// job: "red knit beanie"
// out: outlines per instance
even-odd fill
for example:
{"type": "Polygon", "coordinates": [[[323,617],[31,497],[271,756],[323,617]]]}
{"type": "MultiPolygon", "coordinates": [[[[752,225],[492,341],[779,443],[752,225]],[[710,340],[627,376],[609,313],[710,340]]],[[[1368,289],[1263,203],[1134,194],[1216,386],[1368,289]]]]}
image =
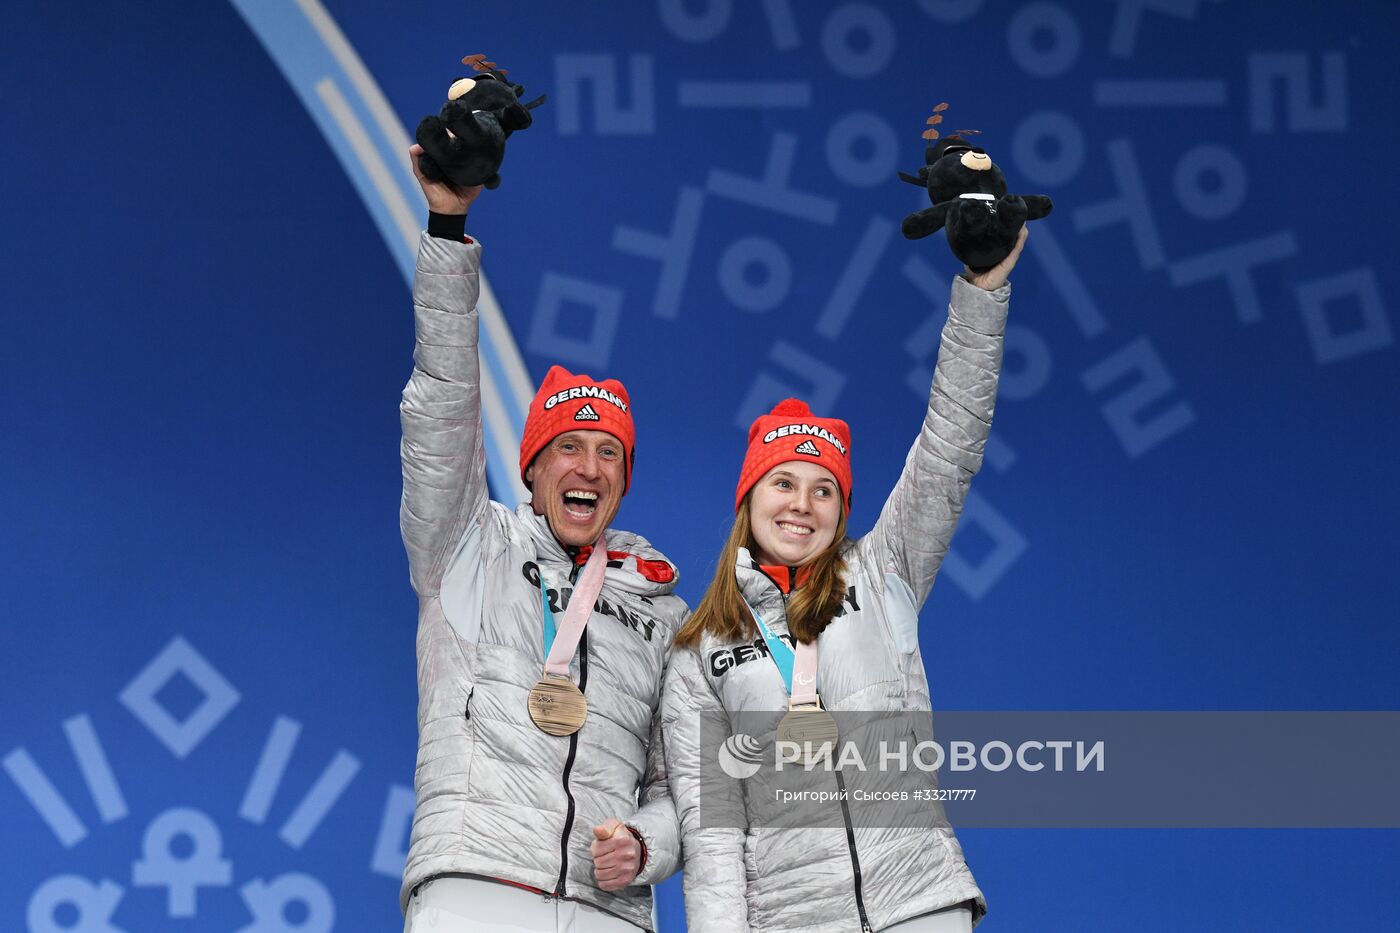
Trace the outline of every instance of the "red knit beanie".
{"type": "Polygon", "coordinates": [[[736,512],[747,493],[758,480],[777,464],[799,460],[815,463],[829,470],[837,481],[848,513],[850,508],[852,475],[849,456],[850,434],[848,423],[838,419],[814,417],[807,404],[797,399],[790,398],[778,403],[768,414],[759,416],[750,427],[748,450],[741,470],[735,501],[736,512]]]}
{"type": "Polygon", "coordinates": [[[629,487],[635,448],[635,429],[626,388],[618,381],[610,379],[598,381],[585,374],[574,374],[556,364],[549,370],[529,407],[521,442],[520,469],[522,483],[532,461],[555,437],[573,430],[593,430],[606,432],[617,438],[625,448],[625,490],[629,487]]]}

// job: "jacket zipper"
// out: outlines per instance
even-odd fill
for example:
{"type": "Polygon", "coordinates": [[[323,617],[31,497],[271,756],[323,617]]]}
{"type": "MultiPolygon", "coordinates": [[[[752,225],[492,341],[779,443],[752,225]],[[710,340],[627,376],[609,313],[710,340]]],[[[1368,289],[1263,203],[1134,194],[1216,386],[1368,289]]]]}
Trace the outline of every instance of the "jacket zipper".
{"type": "Polygon", "coordinates": [[[853,827],[845,792],[845,783],[839,768],[835,771],[838,787],[847,841],[853,872],[854,895],[863,933],[870,933],[874,929],[870,925],[863,900],[863,888],[861,871],[856,846],[853,827]]]}
{"type": "Polygon", "coordinates": [[[784,621],[786,622],[787,608],[792,587],[796,577],[796,567],[787,567],[788,573],[788,585],[786,589],[776,580],[763,570],[761,566],[754,562],[753,567],[778,590],[784,609],[784,621]]]}
{"type": "MultiPolygon", "coordinates": [[[[569,749],[561,778],[562,784],[567,800],[566,816],[560,840],[561,868],[553,894],[558,897],[564,897],[566,893],[565,884],[568,866],[568,843],[575,816],[576,803],[569,786],[569,778],[577,754],[579,730],[569,736],[569,749]]],[[[580,669],[579,691],[585,692],[588,674],[588,644],[587,631],[585,627],[579,645],[580,669]]],[[[580,570],[575,560],[577,549],[569,548],[569,558],[573,566],[568,579],[572,585],[575,581],[580,570]]]]}
{"type": "MultiPolygon", "coordinates": [[[[872,933],[873,929],[869,922],[863,899],[863,885],[860,865],[855,842],[854,831],[845,792],[846,786],[839,768],[835,771],[848,847],[853,873],[854,894],[861,926],[862,933],[872,933]]],[[[782,596],[786,615],[786,608],[790,591],[796,580],[797,567],[788,567],[789,579],[788,592],[782,592],[782,596]]]]}

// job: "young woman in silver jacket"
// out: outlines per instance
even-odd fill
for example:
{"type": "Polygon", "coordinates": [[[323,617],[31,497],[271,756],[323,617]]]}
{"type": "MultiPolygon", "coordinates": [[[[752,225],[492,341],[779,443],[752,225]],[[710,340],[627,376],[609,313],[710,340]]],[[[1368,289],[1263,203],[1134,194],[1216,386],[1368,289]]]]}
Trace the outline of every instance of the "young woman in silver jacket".
{"type": "Polygon", "coordinates": [[[725,931],[885,931],[939,933],[970,930],[987,908],[938,803],[927,803],[917,826],[894,819],[863,820],[856,805],[831,803],[825,819],[783,828],[765,820],[774,806],[732,774],[714,776],[723,737],[703,724],[719,721],[727,732],[753,730],[745,714],[825,710],[926,718],[931,704],[918,637],[918,615],[946,553],[990,429],[1001,362],[1009,295],[1008,277],[1025,241],[1024,229],[1015,249],[1001,264],[982,274],[964,273],[955,279],[925,419],[899,479],[871,532],[857,541],[844,537],[850,498],[849,431],[844,422],[812,415],[798,400],[788,400],[754,422],[737,492],[735,521],[707,594],[677,636],[663,693],[662,723],[670,785],[681,820],[685,899],[690,933],[725,931]]]}

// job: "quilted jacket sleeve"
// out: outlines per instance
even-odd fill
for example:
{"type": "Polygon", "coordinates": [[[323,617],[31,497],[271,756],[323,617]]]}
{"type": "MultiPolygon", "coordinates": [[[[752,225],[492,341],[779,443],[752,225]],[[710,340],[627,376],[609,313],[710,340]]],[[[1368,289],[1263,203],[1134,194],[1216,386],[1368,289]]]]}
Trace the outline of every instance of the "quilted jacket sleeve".
{"type": "Polygon", "coordinates": [[[706,751],[701,742],[701,717],[725,716],[722,705],[704,676],[696,651],[679,647],[673,651],[663,690],[662,715],[663,739],[670,784],[680,822],[684,866],[683,887],[688,929],[692,933],[745,933],[749,930],[746,897],[744,803],[738,782],[706,775],[702,758],[706,751]]]}
{"type": "Polygon", "coordinates": [[[912,590],[916,607],[923,604],[947,552],[974,475],[979,471],[993,415],[1002,359],[1010,285],[988,292],[959,276],[954,279],[947,321],[943,329],[930,396],[923,424],[896,485],[871,532],[860,542],[866,558],[883,572],[897,574],[912,590]]]}
{"type": "Polygon", "coordinates": [[[624,822],[640,834],[646,847],[646,861],[633,884],[652,885],[665,880],[679,868],[681,863],[680,831],[676,809],[672,798],[664,753],[662,731],[662,708],[658,705],[652,719],[645,774],[639,797],[639,810],[624,822]]]}
{"type": "Polygon", "coordinates": [[[402,534],[408,554],[412,585],[421,598],[438,595],[447,561],[468,527],[480,523],[488,504],[480,404],[477,301],[479,290],[480,244],[453,241],[422,234],[414,283],[415,333],[414,368],[401,400],[403,494],[400,514],[402,534]]]}

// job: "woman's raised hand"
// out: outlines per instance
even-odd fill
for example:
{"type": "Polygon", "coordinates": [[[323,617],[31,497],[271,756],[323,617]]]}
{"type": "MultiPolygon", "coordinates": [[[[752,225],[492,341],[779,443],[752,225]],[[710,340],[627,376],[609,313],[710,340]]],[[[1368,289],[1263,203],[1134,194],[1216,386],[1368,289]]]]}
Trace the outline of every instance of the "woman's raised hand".
{"type": "Polygon", "coordinates": [[[976,273],[965,267],[963,275],[971,283],[987,290],[992,291],[1006,284],[1010,274],[1020,256],[1028,235],[1028,226],[1022,226],[1016,243],[1009,254],[997,265],[981,273],[976,273]]]}

